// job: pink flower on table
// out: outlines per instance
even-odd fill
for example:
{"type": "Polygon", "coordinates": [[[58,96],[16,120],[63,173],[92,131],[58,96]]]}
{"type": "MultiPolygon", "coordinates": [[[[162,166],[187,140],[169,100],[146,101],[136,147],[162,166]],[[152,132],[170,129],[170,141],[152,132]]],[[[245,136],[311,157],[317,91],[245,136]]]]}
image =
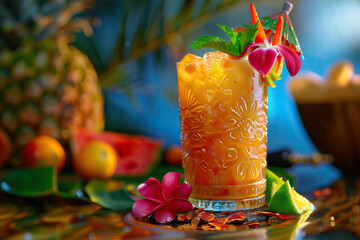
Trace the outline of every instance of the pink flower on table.
{"type": "Polygon", "coordinates": [[[155,219],[160,223],[165,223],[173,221],[176,217],[177,213],[190,211],[194,208],[188,200],[192,190],[190,185],[185,183],[179,184],[181,173],[175,172],[169,172],[163,178],[162,185],[156,178],[149,178],[146,182],[139,185],[137,189],[140,195],[145,198],[135,202],[132,209],[134,217],[140,218],[155,214],[155,219]]]}
{"type": "Polygon", "coordinates": [[[278,55],[282,56],[285,62],[286,67],[290,75],[292,76],[296,75],[299,71],[301,67],[301,61],[299,55],[294,51],[280,44],[273,44],[270,37],[265,39],[264,43],[252,43],[246,46],[242,53],[236,58],[242,58],[248,55],[248,60],[250,65],[257,71],[258,71],[261,76],[264,77],[269,73],[273,66],[275,62],[278,55]]]}

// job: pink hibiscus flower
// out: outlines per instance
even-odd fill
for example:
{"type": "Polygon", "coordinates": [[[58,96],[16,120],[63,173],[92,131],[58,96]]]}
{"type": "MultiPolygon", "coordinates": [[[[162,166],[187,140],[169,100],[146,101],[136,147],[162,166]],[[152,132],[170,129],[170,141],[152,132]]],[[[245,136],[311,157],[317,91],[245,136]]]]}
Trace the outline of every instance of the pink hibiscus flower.
{"type": "Polygon", "coordinates": [[[163,178],[162,185],[156,178],[149,178],[146,182],[139,185],[137,189],[140,195],[145,198],[135,202],[132,209],[134,217],[140,218],[155,214],[155,219],[160,223],[165,223],[173,221],[176,217],[177,213],[190,211],[194,208],[188,200],[192,190],[190,185],[185,183],[179,184],[181,173],[175,172],[169,172],[163,178]]]}

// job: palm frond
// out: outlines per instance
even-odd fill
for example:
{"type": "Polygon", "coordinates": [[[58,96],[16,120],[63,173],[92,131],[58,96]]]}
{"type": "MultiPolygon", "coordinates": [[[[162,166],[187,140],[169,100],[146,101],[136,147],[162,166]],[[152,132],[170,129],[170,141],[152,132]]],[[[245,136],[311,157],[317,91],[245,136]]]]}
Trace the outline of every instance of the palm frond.
{"type": "MultiPolygon", "coordinates": [[[[116,84],[116,81],[122,81],[127,74],[118,75],[116,78],[112,74],[118,73],[127,69],[121,66],[135,59],[141,59],[149,53],[154,54],[155,58],[161,62],[163,54],[159,54],[160,49],[165,46],[171,46],[173,42],[186,33],[202,24],[212,17],[229,8],[241,3],[247,3],[247,1],[231,0],[186,0],[180,1],[158,0],[146,1],[148,0],[123,0],[122,3],[120,15],[121,22],[118,39],[113,55],[109,63],[109,68],[105,71],[100,73],[100,79],[107,85],[116,84]],[[173,5],[177,3],[177,8],[173,5]]],[[[182,48],[185,46],[177,46],[177,48],[182,48]]],[[[138,73],[142,73],[139,69],[138,73]]]]}

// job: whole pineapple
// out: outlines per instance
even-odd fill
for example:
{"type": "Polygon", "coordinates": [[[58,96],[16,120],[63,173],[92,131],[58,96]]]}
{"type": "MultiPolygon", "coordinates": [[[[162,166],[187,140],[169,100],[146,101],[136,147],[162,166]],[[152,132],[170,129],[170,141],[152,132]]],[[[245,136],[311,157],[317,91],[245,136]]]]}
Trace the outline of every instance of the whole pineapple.
{"type": "Polygon", "coordinates": [[[37,0],[0,0],[0,126],[4,128],[16,146],[20,147],[27,143],[34,136],[42,134],[54,137],[66,144],[72,127],[81,126],[97,131],[102,130],[104,125],[103,108],[103,97],[98,82],[97,73],[87,57],[74,46],[69,45],[71,38],[71,30],[83,29],[85,33],[91,33],[91,27],[89,21],[72,17],[90,6],[90,2],[85,0],[74,1],[58,0],[51,1],[37,0]]]}

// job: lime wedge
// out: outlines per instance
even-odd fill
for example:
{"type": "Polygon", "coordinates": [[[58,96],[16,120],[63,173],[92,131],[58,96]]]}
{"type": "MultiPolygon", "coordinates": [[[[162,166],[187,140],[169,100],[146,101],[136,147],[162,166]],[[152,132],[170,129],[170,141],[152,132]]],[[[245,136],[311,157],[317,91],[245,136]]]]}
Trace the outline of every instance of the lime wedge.
{"type": "Polygon", "coordinates": [[[271,199],[268,205],[269,210],[277,213],[291,215],[298,215],[302,214],[307,211],[311,208],[311,203],[304,197],[296,192],[290,185],[289,181],[286,181],[275,193],[271,199]]]}
{"type": "Polygon", "coordinates": [[[274,182],[272,182],[271,190],[270,195],[271,199],[276,192],[282,185],[283,184],[280,185],[274,182]]]}
{"type": "Polygon", "coordinates": [[[276,191],[272,192],[272,186],[274,182],[279,187],[284,184],[284,181],[280,178],[277,175],[267,168],[266,171],[266,189],[265,193],[266,197],[266,202],[268,203],[276,191]]]}

